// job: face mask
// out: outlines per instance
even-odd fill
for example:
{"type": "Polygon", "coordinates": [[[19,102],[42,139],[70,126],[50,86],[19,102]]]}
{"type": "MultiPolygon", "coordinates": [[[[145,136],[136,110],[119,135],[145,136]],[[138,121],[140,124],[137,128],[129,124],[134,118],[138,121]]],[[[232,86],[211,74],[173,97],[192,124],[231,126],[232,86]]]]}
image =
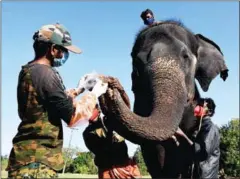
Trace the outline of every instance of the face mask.
{"type": "Polygon", "coordinates": [[[150,25],[153,24],[154,20],[153,16],[152,18],[149,18],[144,21],[145,26],[146,25],[150,25]]]}
{"type": "Polygon", "coordinates": [[[63,58],[59,59],[57,59],[55,58],[53,63],[53,67],[59,67],[63,65],[65,62],[66,64],[67,59],[68,61],[69,56],[69,52],[64,52],[63,54],[63,58]]]}

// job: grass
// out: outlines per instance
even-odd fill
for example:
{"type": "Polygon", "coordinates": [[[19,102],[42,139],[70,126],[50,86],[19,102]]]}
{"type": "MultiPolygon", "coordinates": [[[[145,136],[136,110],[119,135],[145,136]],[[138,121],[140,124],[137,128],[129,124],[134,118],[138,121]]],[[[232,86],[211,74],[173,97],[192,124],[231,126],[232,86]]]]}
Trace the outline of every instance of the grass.
{"type": "MultiPolygon", "coordinates": [[[[97,175],[93,175],[81,174],[75,174],[67,173],[65,174],[59,174],[59,178],[98,178],[98,176],[97,175]]],[[[5,171],[1,171],[1,178],[7,178],[7,172],[5,171]]]]}
{"type": "MultiPolygon", "coordinates": [[[[59,178],[98,178],[98,176],[96,175],[80,174],[77,174],[68,173],[64,174],[59,174],[59,178]]],[[[7,178],[7,172],[5,171],[1,171],[1,178],[7,178]]],[[[149,176],[143,176],[143,178],[152,178],[149,176]]]]}
{"type": "MultiPolygon", "coordinates": [[[[97,175],[93,175],[81,174],[75,174],[67,173],[65,174],[59,174],[59,178],[98,178],[98,176],[97,175]]],[[[7,172],[5,171],[1,171],[1,178],[7,178],[7,172]]]]}
{"type": "MultiPolygon", "coordinates": [[[[67,173],[65,174],[59,174],[59,178],[96,178],[96,179],[99,177],[96,175],[80,174],[77,174],[67,173]]],[[[7,172],[5,171],[1,171],[1,178],[7,178],[7,172]]],[[[227,179],[240,179],[239,177],[227,177],[227,179]]],[[[142,178],[152,178],[149,176],[142,176],[142,178]]]]}

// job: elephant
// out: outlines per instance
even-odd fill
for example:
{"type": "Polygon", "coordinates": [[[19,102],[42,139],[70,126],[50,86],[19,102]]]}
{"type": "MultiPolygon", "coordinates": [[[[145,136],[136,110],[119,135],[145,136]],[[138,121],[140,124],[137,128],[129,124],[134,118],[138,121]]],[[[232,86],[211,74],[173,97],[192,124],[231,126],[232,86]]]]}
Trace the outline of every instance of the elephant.
{"type": "Polygon", "coordinates": [[[179,148],[171,138],[179,126],[189,136],[191,136],[196,122],[193,111],[197,101],[200,97],[196,82],[197,80],[204,92],[208,91],[210,85],[213,79],[220,74],[224,82],[228,76],[228,70],[220,47],[213,41],[201,34],[195,34],[180,22],[172,20],[167,20],[142,29],[137,35],[131,52],[132,62],[132,71],[131,75],[132,81],[132,90],[134,94],[134,103],[133,112],[126,106],[119,93],[116,89],[109,88],[106,93],[99,98],[101,107],[108,108],[109,121],[116,132],[131,142],[140,145],[144,159],[151,177],[155,178],[168,177],[176,178],[183,174],[189,164],[185,157],[192,148],[184,139],[180,138],[180,144],[179,148]]]}

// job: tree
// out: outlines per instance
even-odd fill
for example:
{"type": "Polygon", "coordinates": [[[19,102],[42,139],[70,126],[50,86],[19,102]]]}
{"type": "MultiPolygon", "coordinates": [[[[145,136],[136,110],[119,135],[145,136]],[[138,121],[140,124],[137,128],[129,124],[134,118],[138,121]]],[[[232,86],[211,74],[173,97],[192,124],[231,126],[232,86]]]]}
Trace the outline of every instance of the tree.
{"type": "Polygon", "coordinates": [[[80,153],[80,149],[78,147],[75,147],[71,148],[63,148],[63,158],[66,163],[66,165],[65,172],[69,172],[70,169],[69,168],[72,162],[73,162],[73,158],[75,158],[80,153]]]}
{"type": "Polygon", "coordinates": [[[73,161],[70,165],[68,169],[70,170],[68,171],[72,173],[89,174],[97,174],[97,167],[95,166],[94,159],[94,154],[90,152],[81,152],[83,153],[79,153],[79,154],[73,161]]]}
{"type": "Polygon", "coordinates": [[[235,118],[237,119],[232,119],[228,124],[224,125],[220,128],[220,134],[221,138],[220,147],[221,152],[220,161],[220,170],[224,169],[225,174],[233,177],[240,176],[240,125],[239,118],[235,118]]]}
{"type": "Polygon", "coordinates": [[[144,160],[142,156],[141,148],[139,146],[136,150],[135,154],[134,152],[134,157],[141,173],[141,175],[149,175],[148,170],[147,172],[147,168],[145,164],[144,160]]]}

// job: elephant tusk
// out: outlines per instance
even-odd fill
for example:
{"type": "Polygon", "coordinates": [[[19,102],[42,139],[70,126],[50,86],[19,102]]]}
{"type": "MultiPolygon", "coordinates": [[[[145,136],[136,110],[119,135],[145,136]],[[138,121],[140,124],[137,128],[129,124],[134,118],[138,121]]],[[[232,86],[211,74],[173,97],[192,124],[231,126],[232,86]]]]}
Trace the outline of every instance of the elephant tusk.
{"type": "MultiPolygon", "coordinates": [[[[193,143],[186,135],[178,126],[177,132],[176,130],[176,134],[185,138],[190,145],[193,145],[193,143]]],[[[175,137],[175,136],[174,135],[174,137],[175,137]]]]}
{"type": "Polygon", "coordinates": [[[179,143],[176,137],[176,136],[173,135],[172,137],[175,142],[178,147],[179,145],[179,143]]]}

